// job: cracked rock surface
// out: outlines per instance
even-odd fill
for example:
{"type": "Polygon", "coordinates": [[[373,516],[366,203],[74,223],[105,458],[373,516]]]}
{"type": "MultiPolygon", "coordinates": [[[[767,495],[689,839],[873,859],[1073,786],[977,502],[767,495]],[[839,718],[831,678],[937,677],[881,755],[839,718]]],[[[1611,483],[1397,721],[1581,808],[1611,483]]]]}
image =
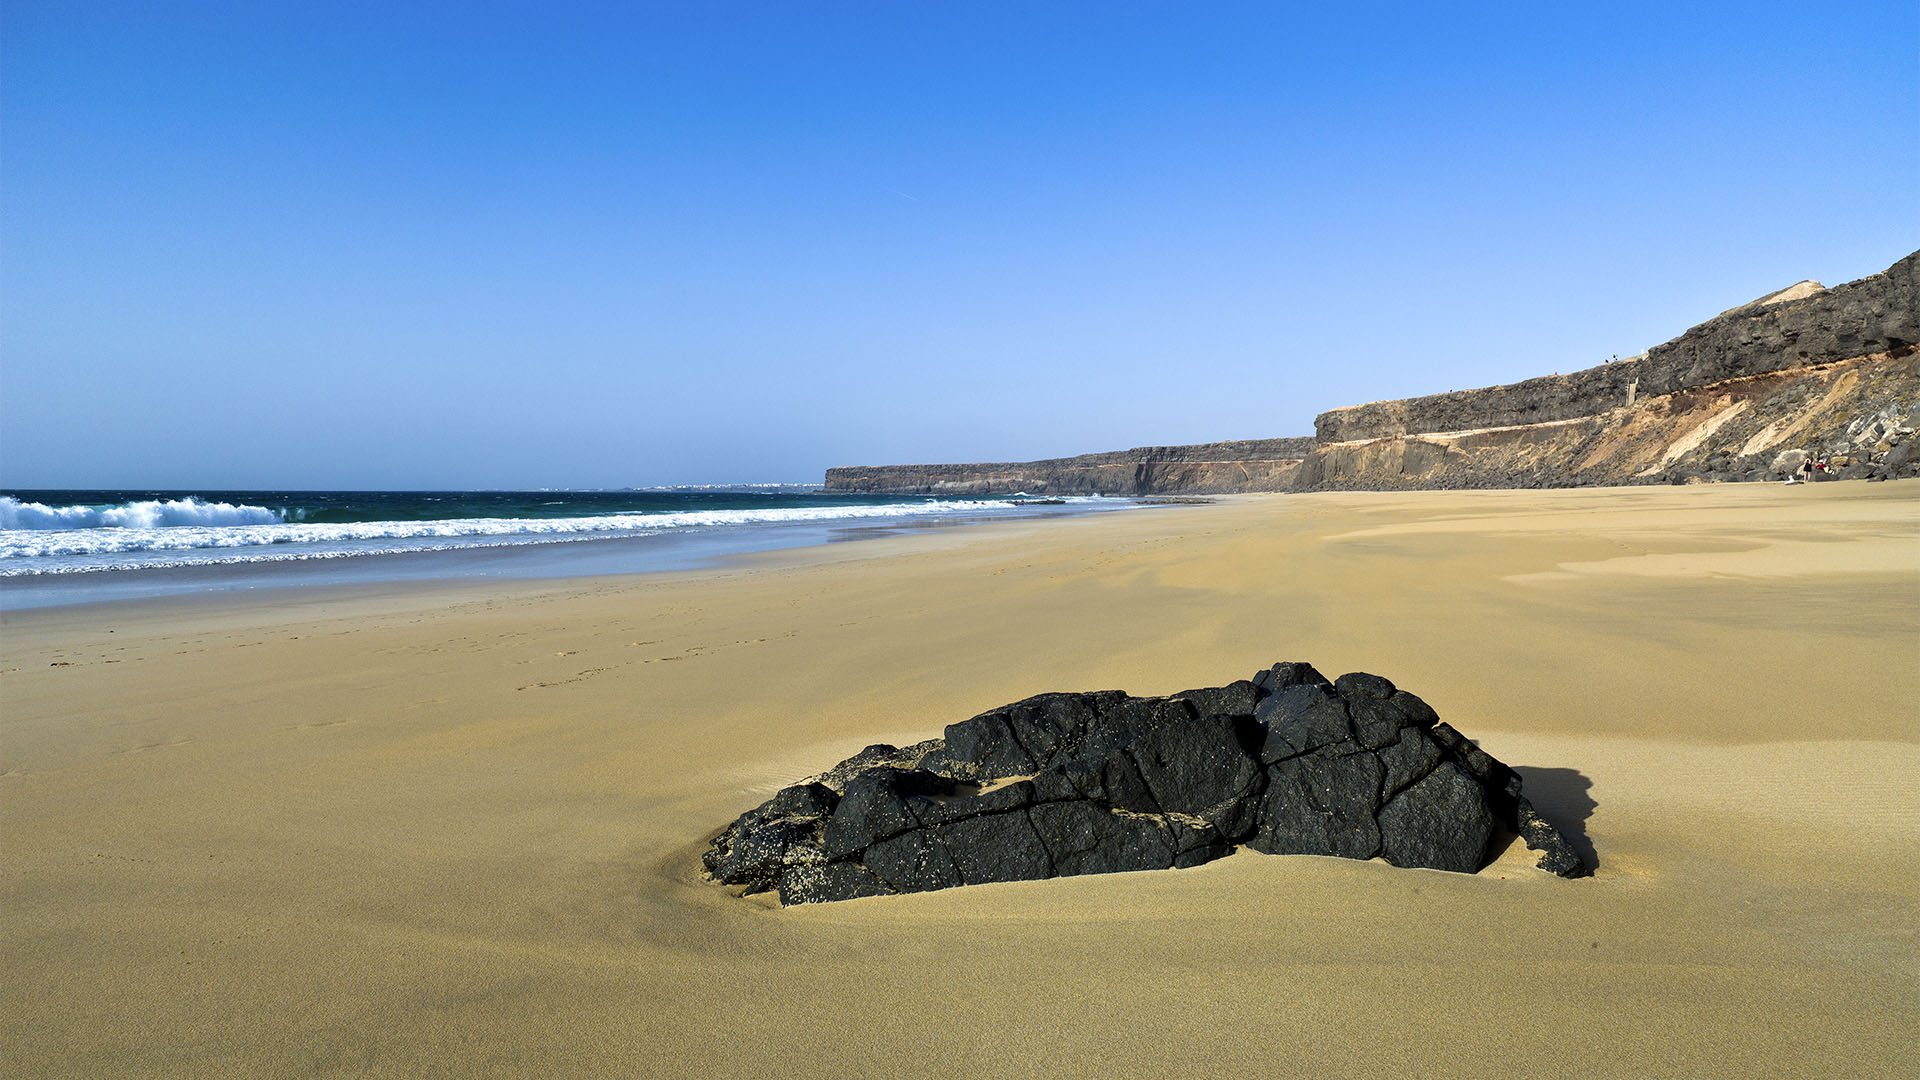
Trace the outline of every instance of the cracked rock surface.
{"type": "Polygon", "coordinates": [[[1591,872],[1565,837],[1532,810],[1518,775],[1439,719],[1426,703],[1378,676],[1354,672],[1331,682],[1306,663],[1279,663],[1248,680],[1153,699],[1112,692],[1042,694],[946,727],[944,737],[904,748],[875,745],[744,814],[715,839],[703,860],[712,878],[752,892],[775,888],[783,904],[819,902],[992,882],[1199,865],[1244,846],[1270,854],[1318,854],[1469,873],[1488,862],[1490,844],[1503,833],[1515,834],[1539,854],[1539,868],[1567,878],[1591,872]]]}

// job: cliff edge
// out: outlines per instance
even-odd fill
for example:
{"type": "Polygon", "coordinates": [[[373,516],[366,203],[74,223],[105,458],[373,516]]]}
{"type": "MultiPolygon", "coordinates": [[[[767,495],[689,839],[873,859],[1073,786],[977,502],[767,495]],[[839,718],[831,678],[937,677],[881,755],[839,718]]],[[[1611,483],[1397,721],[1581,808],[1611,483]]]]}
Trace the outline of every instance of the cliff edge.
{"type": "Polygon", "coordinates": [[[1137,449],[1031,462],[840,467],[827,470],[827,491],[902,494],[1158,495],[1337,489],[1538,487],[1771,479],[1787,474],[1807,455],[1829,465],[1820,478],[1920,476],[1914,429],[1920,418],[1920,251],[1877,274],[1830,289],[1806,280],[1724,312],[1637,357],[1569,373],[1491,387],[1331,409],[1316,418],[1313,438],[1285,438],[1137,449]]]}
{"type": "Polygon", "coordinates": [[[1776,479],[1809,454],[1831,465],[1821,476],[1909,476],[1920,472],[1909,446],[1920,400],[1920,289],[1916,289],[1917,251],[1879,274],[1830,289],[1805,281],[1716,316],[1636,358],[1514,384],[1333,409],[1316,418],[1316,446],[1294,475],[1294,490],[1525,487],[1776,479]]]}
{"type": "Polygon", "coordinates": [[[1920,341],[1920,294],[1915,293],[1919,251],[1879,274],[1827,290],[1807,281],[1724,313],[1637,357],[1563,375],[1540,377],[1508,385],[1336,408],[1315,418],[1315,441],[1321,444],[1527,424],[1595,416],[1654,397],[1740,378],[1877,354],[1904,354],[1920,341]]]}

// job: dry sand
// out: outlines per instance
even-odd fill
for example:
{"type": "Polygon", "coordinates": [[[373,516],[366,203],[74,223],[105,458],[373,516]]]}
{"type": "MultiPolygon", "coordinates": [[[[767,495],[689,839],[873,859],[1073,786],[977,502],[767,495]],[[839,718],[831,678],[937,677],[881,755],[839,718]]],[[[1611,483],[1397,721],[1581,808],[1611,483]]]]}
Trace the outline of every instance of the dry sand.
{"type": "Polygon", "coordinates": [[[1911,1076],[1920,1003],[1920,482],[1585,491],[1257,497],[1039,524],[1012,524],[768,555],[706,572],[535,585],[141,604],[12,615],[4,623],[0,1037],[10,1076],[1621,1076],[1911,1076]],[[1278,658],[1386,674],[1524,773],[1543,810],[1598,849],[1598,875],[1566,882],[1532,869],[1520,849],[1474,877],[1322,858],[1239,855],[1199,869],[1019,883],[784,910],[701,882],[697,857],[711,833],[771,791],[872,741],[920,739],[980,710],[1047,689],[1170,691],[1242,677],[1278,658]]]}

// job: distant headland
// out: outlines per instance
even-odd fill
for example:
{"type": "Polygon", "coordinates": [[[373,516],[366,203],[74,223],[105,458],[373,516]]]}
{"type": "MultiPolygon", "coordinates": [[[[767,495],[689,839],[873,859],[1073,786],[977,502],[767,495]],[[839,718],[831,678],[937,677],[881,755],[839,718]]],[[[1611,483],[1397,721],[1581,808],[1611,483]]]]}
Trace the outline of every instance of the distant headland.
{"type": "Polygon", "coordinates": [[[1914,429],[1920,407],[1920,252],[1914,252],[1883,272],[1829,289],[1807,280],[1722,313],[1635,357],[1507,385],[1342,407],[1318,415],[1313,436],[1143,448],[1030,462],[836,467],[825,473],[826,491],[910,494],[1083,494],[1144,495],[1363,489],[1504,488],[1771,480],[1791,475],[1809,455],[1826,466],[1817,477],[1877,479],[1920,476],[1914,429]]]}

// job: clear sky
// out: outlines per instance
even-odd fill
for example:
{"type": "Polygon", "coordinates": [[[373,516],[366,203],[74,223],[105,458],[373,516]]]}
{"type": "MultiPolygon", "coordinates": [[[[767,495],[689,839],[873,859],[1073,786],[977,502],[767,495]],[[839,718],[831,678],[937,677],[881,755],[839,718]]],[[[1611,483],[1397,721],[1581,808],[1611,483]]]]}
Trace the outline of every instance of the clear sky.
{"type": "Polygon", "coordinates": [[[1136,446],[1310,433],[1314,414],[1344,404],[1516,380],[1639,352],[1734,304],[1808,276],[1833,284],[1877,272],[1920,245],[1920,9],[1913,4],[1431,4],[838,2],[506,3],[86,3],[10,0],[0,10],[0,485],[322,488],[605,486],[816,480],[829,464],[1023,459],[1136,446]]]}

